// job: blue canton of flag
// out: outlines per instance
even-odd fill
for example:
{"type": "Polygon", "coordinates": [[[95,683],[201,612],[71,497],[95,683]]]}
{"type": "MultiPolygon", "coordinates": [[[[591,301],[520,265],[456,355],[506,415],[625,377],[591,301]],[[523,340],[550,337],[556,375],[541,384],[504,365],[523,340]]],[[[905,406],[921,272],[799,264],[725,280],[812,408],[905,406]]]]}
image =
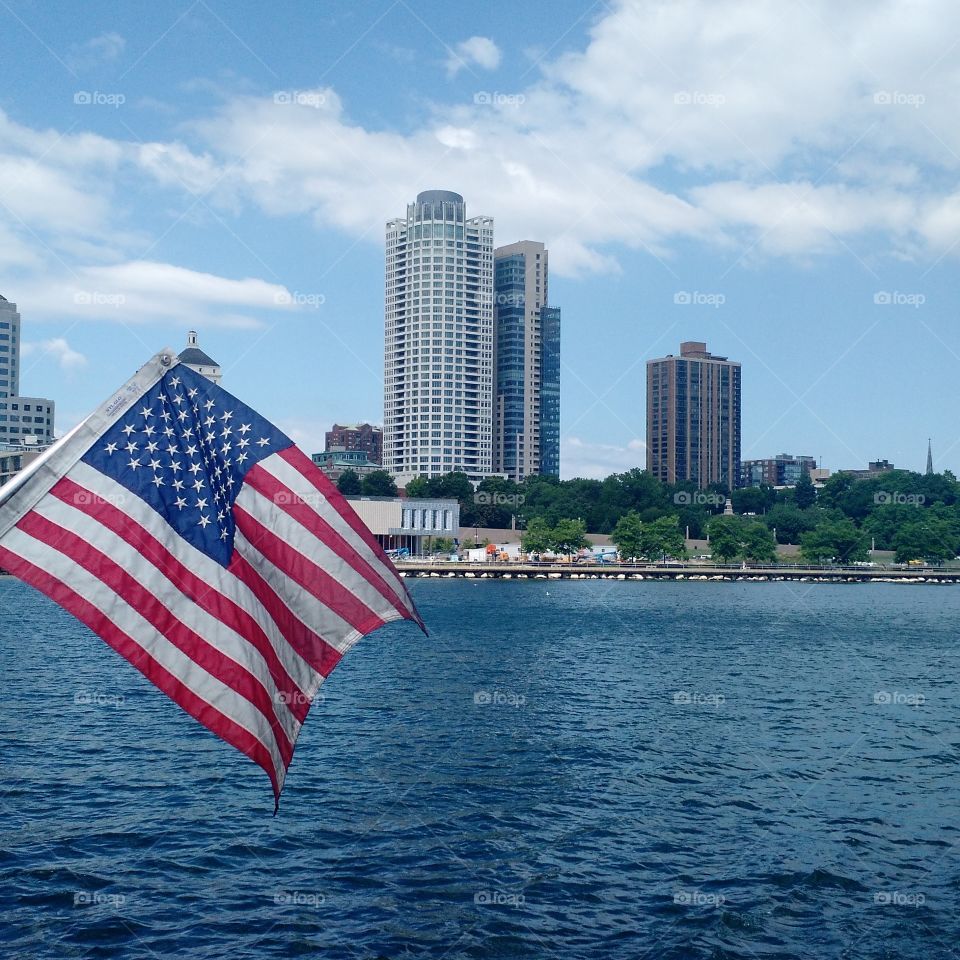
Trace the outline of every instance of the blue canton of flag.
{"type": "Polygon", "coordinates": [[[293,441],[241,401],[182,363],[163,376],[81,459],[112,478],[153,507],[185,540],[225,567],[229,563],[233,549],[235,525],[232,509],[248,471],[258,462],[293,445],[293,441]]]}

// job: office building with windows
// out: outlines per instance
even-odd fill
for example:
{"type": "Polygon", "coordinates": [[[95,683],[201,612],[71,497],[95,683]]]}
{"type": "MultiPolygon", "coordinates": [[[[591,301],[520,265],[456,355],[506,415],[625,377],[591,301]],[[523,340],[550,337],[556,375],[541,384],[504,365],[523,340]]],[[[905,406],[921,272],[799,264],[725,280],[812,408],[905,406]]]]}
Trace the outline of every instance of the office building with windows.
{"type": "Polygon", "coordinates": [[[561,326],[560,307],[545,306],[541,307],[541,387],[540,410],[540,474],[549,476],[560,477],[560,426],[561,326]]]}
{"type": "Polygon", "coordinates": [[[16,306],[0,294],[0,398],[5,399],[19,394],[20,357],[20,326],[21,318],[16,306]]]}
{"type": "Polygon", "coordinates": [[[330,450],[320,453],[313,453],[311,460],[335,483],[346,471],[351,470],[360,476],[381,470],[381,466],[370,459],[366,451],[358,450],[330,450]]]}
{"type": "Polygon", "coordinates": [[[494,250],[494,360],[493,471],[521,483],[530,474],[559,475],[559,352],[560,308],[548,308],[548,252],[541,242],[521,241],[494,250]]]}
{"type": "Polygon", "coordinates": [[[464,197],[449,191],[433,190],[420,193],[404,217],[386,223],[386,258],[383,465],[402,485],[417,475],[433,476],[459,470],[478,480],[492,473],[493,345],[493,218],[483,216],[467,218],[464,197]]]}
{"type": "Polygon", "coordinates": [[[460,529],[460,504],[454,499],[369,497],[365,496],[348,496],[347,499],[360,518],[384,549],[406,550],[412,555],[419,555],[429,551],[434,541],[440,538],[451,540],[458,538],[460,529]]]}
{"type": "Polygon", "coordinates": [[[360,451],[365,452],[369,461],[377,465],[382,464],[383,454],[383,433],[382,428],[367,423],[342,425],[334,424],[331,430],[325,433],[325,452],[330,453],[355,452],[360,451]]]}
{"type": "Polygon", "coordinates": [[[27,445],[35,449],[35,445],[49,444],[54,438],[55,402],[45,398],[20,396],[20,359],[21,341],[20,336],[21,318],[16,306],[0,294],[0,444],[27,445]]]}
{"type": "Polygon", "coordinates": [[[741,444],[741,367],[739,363],[709,353],[704,342],[683,342],[678,355],[647,361],[647,469],[661,481],[672,484],[681,481],[691,481],[703,489],[716,482],[731,489],[739,485],[741,444]]]}
{"type": "Polygon", "coordinates": [[[752,486],[790,487],[795,486],[802,476],[811,474],[817,467],[817,461],[811,456],[795,456],[784,453],[771,458],[757,459],[743,461],[741,468],[741,486],[747,487],[752,486]]]}

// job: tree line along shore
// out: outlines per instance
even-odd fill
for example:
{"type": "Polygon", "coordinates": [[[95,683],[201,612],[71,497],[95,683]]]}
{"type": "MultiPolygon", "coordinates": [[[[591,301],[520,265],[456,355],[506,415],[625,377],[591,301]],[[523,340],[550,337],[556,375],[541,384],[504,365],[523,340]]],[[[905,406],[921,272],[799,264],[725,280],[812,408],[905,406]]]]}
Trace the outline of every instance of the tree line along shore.
{"type": "MultiPolygon", "coordinates": [[[[932,475],[893,469],[866,479],[842,472],[832,475],[819,490],[806,475],[792,488],[753,487],[730,490],[718,484],[701,491],[691,484],[666,485],[639,467],[601,480],[533,476],[521,483],[491,476],[475,487],[463,472],[413,479],[406,487],[406,496],[451,498],[459,501],[462,527],[517,529],[524,552],[570,554],[587,546],[587,534],[608,535],[623,558],[653,560],[686,558],[685,539],[707,539],[712,560],[772,563],[778,556],[777,545],[797,545],[803,562],[847,564],[868,561],[872,550],[892,552],[895,562],[938,564],[953,561],[960,553],[960,484],[950,471],[932,475]],[[733,515],[723,515],[729,499],[733,515]]],[[[379,470],[361,477],[347,470],[337,482],[342,492],[378,496],[397,496],[397,485],[388,473],[379,470]]],[[[433,545],[439,552],[451,545],[439,541],[433,545]]]]}

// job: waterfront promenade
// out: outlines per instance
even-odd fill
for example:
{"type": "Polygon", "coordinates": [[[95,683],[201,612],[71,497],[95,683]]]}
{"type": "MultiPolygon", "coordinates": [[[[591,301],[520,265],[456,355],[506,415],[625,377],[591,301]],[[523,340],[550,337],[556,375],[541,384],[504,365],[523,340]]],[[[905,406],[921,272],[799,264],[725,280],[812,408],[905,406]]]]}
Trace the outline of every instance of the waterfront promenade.
{"type": "MultiPolygon", "coordinates": [[[[634,580],[660,580],[714,582],[780,582],[787,581],[837,583],[892,583],[960,585],[960,569],[927,567],[874,567],[791,565],[684,564],[521,562],[460,562],[424,559],[394,562],[401,577],[487,579],[634,580]]],[[[0,569],[0,577],[11,575],[0,569]]]]}
{"type": "Polygon", "coordinates": [[[726,581],[778,582],[785,581],[847,583],[960,584],[960,569],[930,567],[778,565],[758,565],[683,563],[607,563],[508,561],[486,562],[465,562],[423,559],[396,562],[402,577],[489,579],[543,579],[586,580],[599,579],[626,580],[726,581]]]}

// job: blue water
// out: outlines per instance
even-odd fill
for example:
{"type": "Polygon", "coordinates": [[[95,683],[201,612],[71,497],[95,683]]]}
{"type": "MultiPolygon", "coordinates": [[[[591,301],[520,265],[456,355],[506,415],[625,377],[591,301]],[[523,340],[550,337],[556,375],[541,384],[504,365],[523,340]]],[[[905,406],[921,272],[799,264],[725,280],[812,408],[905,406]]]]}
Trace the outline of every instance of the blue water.
{"type": "Polygon", "coordinates": [[[724,583],[411,581],[412,590],[432,632],[429,640],[408,625],[392,625],[362,642],[326,683],[301,736],[278,818],[264,773],[193,722],[73,619],[23,584],[0,577],[0,765],[0,957],[370,958],[926,958],[955,957],[960,943],[958,588],[724,583]]]}

